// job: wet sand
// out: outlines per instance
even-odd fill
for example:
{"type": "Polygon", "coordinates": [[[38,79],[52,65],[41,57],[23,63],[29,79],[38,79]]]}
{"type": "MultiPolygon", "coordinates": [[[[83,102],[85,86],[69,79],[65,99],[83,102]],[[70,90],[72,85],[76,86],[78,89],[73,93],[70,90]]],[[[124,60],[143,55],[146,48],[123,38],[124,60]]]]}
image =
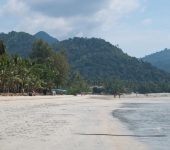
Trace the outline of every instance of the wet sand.
{"type": "Polygon", "coordinates": [[[120,106],[123,102],[134,102],[143,101],[147,102],[145,98],[126,98],[116,99],[112,96],[93,96],[88,95],[84,96],[53,96],[13,97],[0,97],[0,150],[57,150],[55,149],[63,150],[147,150],[147,148],[144,144],[139,142],[134,138],[132,133],[126,129],[126,126],[120,123],[118,119],[112,116],[112,111],[120,106]]]}

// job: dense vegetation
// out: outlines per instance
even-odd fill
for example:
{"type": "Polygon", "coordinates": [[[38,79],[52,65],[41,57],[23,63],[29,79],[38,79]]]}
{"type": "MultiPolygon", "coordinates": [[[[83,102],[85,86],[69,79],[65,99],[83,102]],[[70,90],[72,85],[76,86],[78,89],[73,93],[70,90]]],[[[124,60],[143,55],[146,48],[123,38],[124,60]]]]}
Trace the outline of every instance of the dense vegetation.
{"type": "Polygon", "coordinates": [[[18,56],[28,58],[32,50],[32,45],[35,40],[38,39],[42,38],[43,40],[48,42],[49,43],[53,43],[58,41],[58,40],[52,37],[46,33],[42,31],[35,34],[35,36],[29,34],[24,32],[18,32],[12,31],[7,34],[3,33],[0,33],[0,39],[4,40],[5,43],[7,47],[7,52],[10,54],[17,54],[18,56]]]}
{"type": "Polygon", "coordinates": [[[18,32],[12,31],[7,34],[3,33],[0,34],[0,39],[4,40],[5,43],[7,47],[7,52],[11,54],[16,54],[22,57],[28,58],[28,56],[31,52],[32,46],[32,44],[36,38],[33,36],[27,33],[23,32],[18,32]]]}
{"type": "Polygon", "coordinates": [[[113,94],[119,92],[124,93],[128,93],[135,92],[144,94],[147,93],[157,93],[166,92],[170,92],[170,84],[169,80],[168,82],[164,80],[157,82],[150,81],[146,82],[144,82],[133,80],[120,80],[120,79],[116,77],[112,77],[110,78],[97,80],[95,81],[89,81],[93,83],[91,84],[94,85],[94,89],[95,93],[101,93],[101,92],[113,94]],[[99,85],[100,86],[95,86],[95,85],[99,85]]]}
{"type": "Polygon", "coordinates": [[[4,55],[2,54],[6,53],[6,45],[5,45],[3,40],[0,40],[0,55],[4,55]]]}
{"type": "Polygon", "coordinates": [[[150,62],[152,65],[157,67],[165,71],[170,72],[170,49],[165,49],[159,52],[154,53],[150,55],[148,55],[142,58],[144,60],[142,61],[150,62]]]}
{"type": "MultiPolygon", "coordinates": [[[[14,54],[15,51],[11,54],[6,53],[6,47],[9,53],[9,45],[6,46],[4,41],[0,39],[0,92],[20,92],[33,90],[38,92],[42,92],[42,90],[49,90],[53,88],[64,88],[68,90],[70,94],[75,94],[89,91],[90,86],[94,93],[108,93],[113,94],[117,92],[127,93],[134,92],[144,93],[155,92],[170,92],[170,74],[151,65],[151,64],[130,56],[122,52],[122,50],[104,40],[93,38],[89,39],[85,38],[74,38],[54,43],[52,46],[47,42],[41,39],[37,40],[34,37],[34,43],[32,40],[31,49],[28,54],[26,50],[26,58],[18,57],[20,56],[14,54]]],[[[8,34],[16,35],[16,37],[26,33],[20,33],[12,32],[8,34]]],[[[15,50],[19,45],[21,44],[16,44],[15,50]]],[[[22,49],[22,45],[19,49],[22,49]]],[[[2,35],[7,36],[4,34],[0,34],[2,35]]],[[[14,41],[16,42],[14,37],[14,41]]]]}
{"type": "MultiPolygon", "coordinates": [[[[53,49],[58,50],[65,48],[69,56],[68,57],[69,64],[72,66],[72,72],[78,70],[85,80],[89,79],[96,80],[96,79],[105,78],[116,76],[122,79],[130,79],[140,81],[150,81],[155,82],[164,79],[169,81],[169,74],[165,73],[166,72],[161,71],[155,67],[152,67],[149,63],[145,63],[133,57],[131,57],[126,54],[122,52],[122,50],[111,44],[101,39],[91,38],[92,39],[82,38],[75,38],[66,40],[53,44],[53,49]]],[[[34,40],[35,42],[35,37],[26,33],[22,32],[16,32],[12,31],[7,34],[1,33],[0,38],[1,40],[2,38],[7,46],[7,52],[11,54],[16,54],[20,57],[28,58],[32,50],[32,45],[34,40]]],[[[168,65],[168,61],[166,61],[165,68],[169,68],[168,65]]],[[[164,57],[165,61],[167,57],[164,57]]],[[[161,64],[159,61],[158,65],[161,64]]]]}
{"type": "Polygon", "coordinates": [[[45,32],[43,31],[39,31],[41,32],[36,33],[34,36],[38,39],[42,38],[43,40],[49,42],[47,43],[51,44],[59,41],[55,38],[54,38],[45,32]]]}
{"type": "Polygon", "coordinates": [[[75,38],[67,40],[66,40],[53,44],[53,48],[57,51],[61,49],[66,48],[67,51],[69,56],[69,63],[73,66],[72,70],[78,70],[82,76],[86,79],[90,79],[93,80],[109,78],[115,76],[121,79],[122,80],[130,80],[144,82],[150,82],[148,81],[156,82],[161,81],[163,78],[166,82],[170,80],[170,74],[163,71],[155,67],[153,67],[150,63],[142,62],[144,61],[139,61],[137,58],[128,56],[128,55],[122,52],[122,50],[111,44],[102,39],[90,38],[92,39],[82,38],[75,38]]]}
{"type": "Polygon", "coordinates": [[[71,93],[74,94],[81,91],[81,89],[84,86],[78,87],[79,83],[81,82],[79,78],[74,77],[75,75],[72,78],[72,80],[68,80],[68,77],[69,65],[67,62],[67,58],[66,58],[64,50],[58,51],[57,52],[53,51],[50,45],[46,42],[44,42],[41,38],[40,40],[36,40],[33,45],[32,52],[30,56],[31,59],[21,58],[16,55],[11,55],[11,56],[6,54],[5,49],[6,47],[2,39],[0,42],[0,92],[5,92],[20,93],[33,91],[42,92],[42,90],[49,90],[53,88],[58,88],[63,87],[67,85],[68,88],[72,89],[71,93]],[[76,90],[72,88],[72,85],[73,81],[78,84],[77,85],[76,90]],[[75,91],[79,88],[79,91],[75,91]]]}

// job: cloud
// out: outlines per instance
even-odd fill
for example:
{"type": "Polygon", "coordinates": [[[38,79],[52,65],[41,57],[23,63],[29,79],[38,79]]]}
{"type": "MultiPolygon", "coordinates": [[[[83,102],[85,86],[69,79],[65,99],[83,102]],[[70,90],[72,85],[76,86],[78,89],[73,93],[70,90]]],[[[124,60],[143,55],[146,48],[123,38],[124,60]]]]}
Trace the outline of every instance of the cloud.
{"type": "Polygon", "coordinates": [[[43,30],[47,32],[53,36],[59,39],[64,39],[69,37],[80,36],[87,36],[85,37],[93,36],[97,33],[103,34],[108,31],[112,30],[113,27],[119,23],[119,19],[125,16],[129,13],[141,7],[141,0],[92,0],[81,1],[79,0],[31,0],[27,1],[21,0],[8,0],[7,3],[0,8],[0,16],[3,17],[7,17],[7,16],[15,18],[19,22],[14,28],[14,30],[19,31],[24,31],[33,34],[41,30],[43,30]],[[94,35],[91,34],[94,33],[94,35]]]}
{"type": "Polygon", "coordinates": [[[93,18],[98,20],[98,22],[101,22],[101,26],[97,26],[101,29],[99,30],[106,31],[111,30],[114,25],[117,24],[119,19],[125,16],[132,11],[138,9],[140,6],[140,1],[138,0],[127,0],[129,1],[121,0],[109,0],[108,6],[106,8],[102,8],[100,11],[96,12],[95,16],[93,18]]]}
{"type": "MultiPolygon", "coordinates": [[[[79,16],[90,15],[94,13],[102,7],[107,3],[107,0],[87,0],[83,1],[79,0],[35,0],[31,0],[24,2],[34,11],[36,11],[48,16],[59,17],[66,17],[79,16]]],[[[21,1],[23,0],[18,0],[21,1]]]]}
{"type": "Polygon", "coordinates": [[[59,37],[63,37],[69,34],[72,30],[72,28],[65,19],[61,18],[56,18],[43,16],[38,14],[35,15],[31,17],[32,18],[28,17],[24,18],[15,28],[16,31],[26,31],[33,34],[39,31],[45,31],[58,38],[59,37]]]}
{"type": "Polygon", "coordinates": [[[16,17],[21,17],[21,18],[28,14],[29,8],[22,2],[20,2],[16,0],[8,0],[7,3],[2,6],[1,5],[0,12],[0,16],[3,17],[3,16],[6,17],[11,16],[9,17],[14,17],[18,18],[16,17]]]}
{"type": "MultiPolygon", "coordinates": [[[[146,19],[139,21],[143,26],[140,26],[140,29],[136,29],[135,26],[129,26],[128,21],[134,24],[137,20],[132,20],[132,16],[136,13],[140,14],[142,16],[136,16],[139,18],[147,13],[147,8],[144,4],[146,0],[90,0],[83,1],[77,0],[30,0],[26,1],[22,0],[8,0],[0,4],[0,17],[3,21],[0,23],[0,27],[1,31],[6,31],[8,32],[12,30],[18,31],[22,31],[34,34],[39,31],[44,31],[55,37],[60,40],[71,38],[76,36],[81,37],[95,37],[102,38],[110,42],[114,45],[119,44],[122,49],[129,54],[134,56],[135,55],[139,57],[147,53],[151,53],[150,49],[156,49],[158,50],[164,48],[164,45],[168,45],[165,40],[161,41],[159,39],[164,35],[160,33],[166,34],[170,31],[160,32],[154,31],[154,29],[151,31],[142,29],[146,26],[152,25],[152,19],[146,17],[146,19]]],[[[166,38],[161,38],[162,39],[170,39],[167,35],[166,38]]]]}
{"type": "Polygon", "coordinates": [[[142,25],[147,26],[151,24],[152,24],[152,19],[146,19],[142,20],[141,24],[142,22],[142,25]]]}
{"type": "Polygon", "coordinates": [[[60,40],[71,38],[75,36],[82,37],[95,37],[102,38],[110,42],[115,45],[118,43],[123,50],[124,51],[131,55],[140,57],[142,55],[148,54],[157,50],[163,49],[165,47],[169,47],[169,42],[170,38],[168,25],[167,21],[169,17],[168,16],[166,20],[166,15],[162,15],[159,11],[159,15],[155,15],[151,16],[150,11],[154,8],[150,9],[152,5],[148,5],[149,1],[147,0],[78,0],[5,0],[2,2],[0,2],[0,17],[1,21],[0,26],[1,32],[8,32],[12,30],[18,31],[22,31],[34,34],[39,31],[44,31],[55,37],[60,40]],[[149,11],[150,18],[146,16],[149,11]],[[143,20],[140,18],[146,18],[143,20]],[[145,29],[149,26],[151,27],[149,28],[145,29]]]}

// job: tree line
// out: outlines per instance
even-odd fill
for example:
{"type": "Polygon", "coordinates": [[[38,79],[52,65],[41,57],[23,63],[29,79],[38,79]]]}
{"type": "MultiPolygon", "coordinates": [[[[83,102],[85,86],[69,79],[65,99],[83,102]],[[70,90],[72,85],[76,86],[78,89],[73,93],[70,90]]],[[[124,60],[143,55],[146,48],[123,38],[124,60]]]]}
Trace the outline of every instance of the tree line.
{"type": "Polygon", "coordinates": [[[68,87],[70,94],[75,94],[84,90],[88,88],[84,81],[79,73],[75,72],[69,80],[70,65],[68,63],[65,49],[55,52],[50,45],[46,42],[41,39],[34,41],[32,48],[32,51],[29,57],[29,59],[18,57],[18,55],[10,55],[6,53],[6,46],[3,40],[0,40],[0,94],[5,92],[10,93],[20,93],[32,91],[38,92],[42,92],[44,90],[49,90],[55,88],[68,87]]]}
{"type": "MultiPolygon", "coordinates": [[[[114,94],[118,92],[125,93],[137,92],[140,93],[151,93],[166,92],[170,92],[170,83],[167,78],[162,78],[162,75],[157,70],[157,77],[160,80],[148,80],[147,76],[142,77],[146,80],[139,80],[131,78],[126,78],[122,79],[121,76],[117,76],[107,77],[100,78],[100,76],[95,79],[88,78],[84,80],[82,75],[76,70],[75,71],[73,66],[68,63],[68,59],[69,55],[65,49],[61,49],[60,51],[56,51],[46,42],[41,39],[35,40],[32,46],[32,51],[28,58],[22,58],[15,54],[14,55],[10,55],[5,52],[7,48],[3,40],[0,40],[0,93],[22,93],[31,91],[40,92],[44,90],[49,91],[52,89],[59,88],[67,89],[69,93],[75,95],[82,92],[87,92],[91,91],[95,94],[105,93],[114,94]]],[[[169,76],[168,74],[163,72],[164,77],[169,76]]],[[[100,73],[100,68],[98,68],[98,73],[100,73]]],[[[145,68],[147,65],[145,63],[145,68]]],[[[150,63],[148,65],[150,68],[150,63]]]]}
{"type": "Polygon", "coordinates": [[[149,93],[161,93],[165,92],[170,93],[170,82],[163,80],[156,82],[151,81],[145,82],[134,80],[128,79],[130,80],[121,80],[120,78],[113,76],[113,77],[105,79],[95,80],[96,81],[88,80],[89,81],[87,82],[93,85],[93,90],[94,94],[107,93],[111,94],[115,94],[119,92],[122,93],[130,93],[132,92],[144,94],[149,93]]]}

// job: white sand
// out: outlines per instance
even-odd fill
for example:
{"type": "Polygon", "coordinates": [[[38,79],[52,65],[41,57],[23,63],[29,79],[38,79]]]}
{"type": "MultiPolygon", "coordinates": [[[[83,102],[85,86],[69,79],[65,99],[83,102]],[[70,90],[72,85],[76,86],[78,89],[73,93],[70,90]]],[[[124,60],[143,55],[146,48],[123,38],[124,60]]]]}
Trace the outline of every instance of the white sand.
{"type": "Polygon", "coordinates": [[[89,96],[44,96],[22,97],[0,97],[0,150],[147,150],[146,146],[139,142],[131,136],[123,136],[126,135],[132,135],[131,131],[127,131],[126,127],[115,118],[111,116],[112,111],[120,106],[124,102],[140,102],[148,100],[148,98],[122,98],[119,100],[118,98],[114,99],[113,96],[89,96]]]}

